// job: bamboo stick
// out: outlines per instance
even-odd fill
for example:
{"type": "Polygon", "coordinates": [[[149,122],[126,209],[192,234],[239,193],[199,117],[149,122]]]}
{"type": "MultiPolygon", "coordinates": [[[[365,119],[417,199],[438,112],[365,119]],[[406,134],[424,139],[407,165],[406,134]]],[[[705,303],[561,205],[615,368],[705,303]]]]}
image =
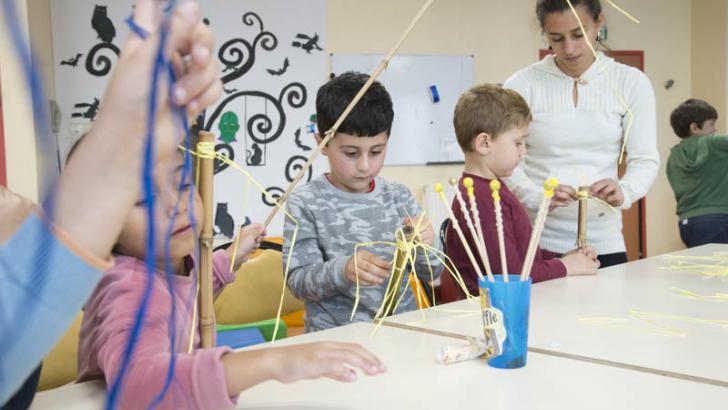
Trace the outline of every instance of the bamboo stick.
{"type": "Polygon", "coordinates": [[[502,212],[501,205],[501,198],[499,192],[501,185],[497,179],[493,179],[490,183],[490,187],[492,192],[492,197],[494,202],[496,225],[499,247],[499,251],[503,278],[504,282],[508,282],[508,271],[506,253],[504,239],[504,233],[502,212]]]}
{"type": "Polygon", "coordinates": [[[440,183],[435,184],[435,191],[438,193],[441,200],[445,205],[449,212],[449,218],[454,230],[455,230],[468,257],[479,279],[483,279],[484,278],[479,266],[465,238],[462,230],[453,212],[448,203],[440,183]]]}
{"type": "MultiPolygon", "coordinates": [[[[339,128],[362,97],[387,66],[390,60],[430,6],[435,0],[428,0],[413,19],[403,34],[389,52],[371,74],[368,80],[362,87],[339,117],[332,127],[324,133],[324,138],[317,146],[297,175],[289,185],[284,193],[278,198],[277,202],[281,205],[283,205],[293,190],[303,177],[308,171],[311,165],[320,153],[322,148],[333,138],[339,128]]],[[[263,225],[267,228],[274,218],[278,211],[278,207],[273,206],[263,225]]]]}
{"type": "Polygon", "coordinates": [[[489,281],[493,282],[494,279],[488,256],[481,225],[476,199],[474,193],[474,180],[468,176],[463,179],[463,186],[466,188],[469,199],[473,220],[472,222],[470,219],[470,213],[469,213],[459,190],[456,185],[456,194],[467,223],[468,224],[477,247],[486,271],[489,281]],[[476,227],[473,229],[473,224],[476,227]]]}
{"type": "Polygon", "coordinates": [[[199,190],[203,205],[203,216],[199,241],[200,247],[199,270],[200,294],[200,331],[202,348],[208,348],[213,347],[215,324],[213,301],[212,268],[213,236],[213,196],[214,134],[209,132],[201,131],[198,145],[199,161],[199,190]]]}
{"type": "Polygon", "coordinates": [[[587,211],[589,195],[589,186],[579,186],[577,194],[578,202],[578,222],[577,239],[576,244],[577,248],[582,249],[587,246],[587,211]]]}
{"type": "Polygon", "coordinates": [[[522,267],[521,278],[520,276],[521,281],[527,280],[530,275],[536,249],[540,240],[541,233],[543,229],[550,201],[554,194],[554,190],[558,185],[558,180],[555,178],[548,178],[544,183],[544,195],[538,211],[532,232],[531,239],[529,243],[522,267]]]}

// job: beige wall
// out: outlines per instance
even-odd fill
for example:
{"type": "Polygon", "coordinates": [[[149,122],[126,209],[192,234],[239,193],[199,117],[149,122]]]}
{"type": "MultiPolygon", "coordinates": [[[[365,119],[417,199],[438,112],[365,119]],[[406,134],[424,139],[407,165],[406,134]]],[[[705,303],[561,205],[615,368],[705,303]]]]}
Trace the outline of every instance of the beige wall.
{"type": "Polygon", "coordinates": [[[715,106],[719,114],[717,126],[719,132],[726,132],[727,99],[728,83],[726,66],[728,46],[726,43],[728,36],[726,28],[726,19],[728,19],[728,0],[692,0],[691,17],[692,36],[691,41],[692,53],[691,60],[694,68],[691,75],[693,97],[703,99],[715,106]]]}
{"type": "MultiPolygon", "coordinates": [[[[693,37],[726,38],[726,0],[630,0],[619,4],[643,21],[637,26],[604,3],[609,31],[609,43],[613,48],[644,50],[646,72],[652,82],[657,98],[659,147],[663,165],[670,147],[676,142],[668,125],[668,114],[674,106],[691,95],[691,82],[698,81],[694,87],[700,87],[702,67],[722,66],[722,87],[709,83],[708,91],[725,90],[726,57],[715,59],[714,51],[725,53],[726,47],[707,45],[696,52],[696,56],[705,56],[694,62],[691,46],[695,46],[693,37]],[[705,24],[698,15],[708,18],[723,16],[723,20],[705,24]],[[669,91],[662,86],[669,78],[676,82],[669,91]],[[716,3],[722,12],[714,12],[716,3]]],[[[405,53],[450,54],[475,54],[475,82],[502,82],[514,71],[535,61],[538,48],[544,46],[533,11],[533,0],[437,0],[400,50],[405,53]]],[[[329,0],[327,11],[327,45],[330,52],[384,53],[389,49],[424,0],[329,0]]],[[[35,148],[31,139],[18,136],[32,135],[29,106],[23,94],[21,77],[6,63],[0,66],[2,78],[9,186],[31,197],[36,197],[38,188],[38,174],[33,155],[35,148]]],[[[653,255],[681,248],[677,232],[673,197],[664,175],[664,164],[647,201],[647,223],[648,253],[653,255]]],[[[460,173],[460,166],[419,166],[415,167],[386,167],[382,176],[406,183],[421,200],[423,185],[445,180],[460,173]]],[[[34,5],[27,11],[33,15],[34,38],[40,41],[38,48],[43,62],[50,59],[50,35],[41,31],[49,24],[36,24],[38,19],[47,18],[47,0],[41,0],[41,5],[34,5]]],[[[8,48],[2,44],[0,51],[1,62],[7,61],[8,48]]],[[[722,101],[724,113],[726,97],[722,101]]]]}
{"type": "MultiPolygon", "coordinates": [[[[18,64],[12,44],[10,44],[3,17],[0,21],[0,54],[0,80],[2,80],[2,91],[5,151],[8,187],[18,193],[34,200],[38,198],[38,174],[36,163],[35,135],[32,117],[32,111],[29,94],[25,86],[26,82],[23,71],[18,64]]],[[[21,22],[24,26],[27,21],[27,9],[24,2],[16,2],[21,22]]],[[[23,28],[27,36],[27,27],[23,28]]]]}
{"type": "MultiPolygon", "coordinates": [[[[403,46],[402,51],[408,53],[474,54],[476,58],[475,82],[501,82],[518,69],[536,61],[538,49],[545,46],[535,17],[533,0],[450,0],[436,2],[403,46]]],[[[629,49],[644,50],[646,72],[652,82],[657,98],[659,146],[663,163],[673,141],[666,121],[673,106],[690,96],[691,79],[690,48],[690,2],[683,0],[646,0],[622,2],[622,6],[643,21],[637,26],[604,3],[609,35],[609,44],[615,49],[629,49]],[[662,84],[669,79],[675,80],[675,87],[666,91],[662,84]]],[[[365,2],[346,0],[330,0],[328,10],[328,49],[332,52],[386,52],[424,1],[418,0],[373,0],[365,2]]],[[[663,165],[658,178],[647,199],[647,230],[648,252],[653,255],[681,248],[676,225],[673,196],[665,178],[663,165]]],[[[443,181],[460,173],[461,166],[385,167],[382,176],[407,184],[420,200],[422,195],[422,185],[443,181]]]]}

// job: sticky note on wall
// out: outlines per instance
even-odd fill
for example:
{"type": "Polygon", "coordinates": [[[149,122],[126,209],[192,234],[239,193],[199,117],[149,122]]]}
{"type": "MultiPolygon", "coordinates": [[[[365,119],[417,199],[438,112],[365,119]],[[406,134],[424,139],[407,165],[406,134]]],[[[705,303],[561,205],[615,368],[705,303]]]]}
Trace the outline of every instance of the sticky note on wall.
{"type": "Polygon", "coordinates": [[[432,85],[429,87],[430,95],[431,99],[433,103],[438,103],[440,100],[439,92],[438,91],[436,85],[432,85]]]}

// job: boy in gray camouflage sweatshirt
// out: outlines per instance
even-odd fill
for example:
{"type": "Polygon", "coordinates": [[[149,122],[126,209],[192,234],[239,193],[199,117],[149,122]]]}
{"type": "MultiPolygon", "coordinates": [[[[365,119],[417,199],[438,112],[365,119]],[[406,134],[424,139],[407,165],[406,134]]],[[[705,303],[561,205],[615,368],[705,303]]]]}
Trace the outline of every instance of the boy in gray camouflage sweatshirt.
{"type": "MultiPolygon", "coordinates": [[[[377,176],[383,165],[393,118],[392,102],[388,93],[380,83],[375,82],[343,123],[322,152],[329,160],[330,172],[296,189],[287,200],[288,211],[300,224],[295,244],[291,250],[291,242],[295,225],[286,218],[284,229],[283,262],[292,251],[287,286],[294,295],[305,302],[305,331],[310,332],[349,324],[356,294],[355,256],[360,286],[360,301],[353,321],[372,321],[382,303],[389,279],[394,247],[379,245],[362,248],[355,254],[355,244],[381,241],[395,242],[395,231],[405,225],[414,226],[422,212],[410,191],[401,184],[389,182],[377,176]]],[[[318,131],[323,132],[330,128],[369,77],[365,74],[349,72],[334,78],[319,89],[316,102],[318,131]]],[[[401,286],[406,292],[395,313],[416,309],[416,298],[407,285],[407,275],[403,275],[401,286]]],[[[422,280],[430,281],[430,268],[424,253],[418,249],[415,270],[422,280]]],[[[424,218],[419,233],[421,243],[433,245],[434,233],[431,223],[424,218]]],[[[431,255],[430,264],[437,278],[442,265],[431,255]]],[[[321,134],[316,134],[317,143],[321,143],[321,134]]]]}

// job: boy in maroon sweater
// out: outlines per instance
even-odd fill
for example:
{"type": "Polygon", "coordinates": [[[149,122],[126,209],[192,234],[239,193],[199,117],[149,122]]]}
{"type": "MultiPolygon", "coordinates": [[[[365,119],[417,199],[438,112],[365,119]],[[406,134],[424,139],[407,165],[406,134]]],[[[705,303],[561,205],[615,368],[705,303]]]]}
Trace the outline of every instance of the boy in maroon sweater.
{"type": "MultiPolygon", "coordinates": [[[[488,258],[493,274],[502,274],[494,206],[490,182],[510,175],[526,152],[525,143],[529,124],[532,118],[528,105],[518,93],[489,84],[483,84],[472,88],[461,96],[456,106],[453,121],[458,142],[464,152],[465,166],[463,176],[472,178],[488,258]]],[[[508,274],[520,274],[532,230],[526,210],[505,184],[501,183],[500,191],[507,270],[508,274]]],[[[532,281],[537,282],[572,275],[594,274],[599,266],[594,249],[588,248],[575,250],[560,257],[547,251],[537,249],[531,273],[532,281]]],[[[450,224],[446,232],[446,252],[463,278],[469,292],[473,295],[478,295],[477,276],[456,232],[450,224]]],[[[450,275],[441,275],[441,302],[448,302],[464,298],[463,292],[450,275]]],[[[481,273],[485,271],[458,201],[454,199],[452,208],[467,241],[480,265],[481,273]]],[[[467,192],[461,181],[457,184],[465,202],[469,203],[467,192]]]]}

